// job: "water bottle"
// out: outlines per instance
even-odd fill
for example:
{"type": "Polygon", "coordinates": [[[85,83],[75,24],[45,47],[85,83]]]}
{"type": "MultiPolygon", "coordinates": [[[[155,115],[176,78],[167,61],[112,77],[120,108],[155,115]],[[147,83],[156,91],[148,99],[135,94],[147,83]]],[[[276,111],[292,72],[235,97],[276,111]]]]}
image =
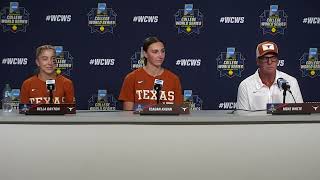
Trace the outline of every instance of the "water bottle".
{"type": "Polygon", "coordinates": [[[2,108],[3,112],[11,112],[12,110],[12,103],[11,92],[11,88],[9,84],[6,84],[4,89],[3,90],[2,108]]]}

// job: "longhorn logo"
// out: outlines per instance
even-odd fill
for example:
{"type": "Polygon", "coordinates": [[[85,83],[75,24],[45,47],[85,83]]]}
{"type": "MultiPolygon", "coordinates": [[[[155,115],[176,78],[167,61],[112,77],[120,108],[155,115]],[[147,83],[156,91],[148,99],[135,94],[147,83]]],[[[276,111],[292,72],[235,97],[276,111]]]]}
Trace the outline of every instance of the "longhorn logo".
{"type": "Polygon", "coordinates": [[[181,107],[183,111],[186,111],[187,107],[181,107]]]}
{"type": "Polygon", "coordinates": [[[317,110],[319,106],[312,106],[315,111],[317,111],[317,110]]]}
{"type": "Polygon", "coordinates": [[[71,111],[75,108],[73,107],[66,107],[70,110],[68,111],[71,111]]]}

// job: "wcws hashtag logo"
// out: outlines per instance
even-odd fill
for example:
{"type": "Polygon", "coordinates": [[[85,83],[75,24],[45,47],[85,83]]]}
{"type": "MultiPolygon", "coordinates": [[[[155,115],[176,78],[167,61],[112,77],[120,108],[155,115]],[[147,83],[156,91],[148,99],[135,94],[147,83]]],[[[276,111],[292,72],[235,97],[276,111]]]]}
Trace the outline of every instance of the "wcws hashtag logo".
{"type": "Polygon", "coordinates": [[[11,65],[27,65],[28,61],[28,59],[26,58],[3,58],[2,60],[2,64],[11,65]]]}
{"type": "Polygon", "coordinates": [[[201,64],[201,59],[179,59],[181,60],[177,60],[176,63],[177,66],[200,66],[201,64]]]}
{"type": "Polygon", "coordinates": [[[221,17],[220,19],[220,23],[231,24],[243,24],[245,22],[245,18],[243,17],[221,17]]]}
{"type": "Polygon", "coordinates": [[[303,24],[320,24],[320,17],[306,17],[308,18],[303,18],[303,24]]]}
{"type": "Polygon", "coordinates": [[[221,102],[223,103],[219,103],[218,108],[221,109],[236,109],[236,102],[221,102]]]}
{"type": "Polygon", "coordinates": [[[71,22],[71,15],[47,15],[46,17],[46,21],[49,22],[71,22]]]}
{"type": "Polygon", "coordinates": [[[115,63],[115,59],[90,59],[89,63],[90,65],[99,66],[113,66],[115,63]]]}
{"type": "Polygon", "coordinates": [[[157,23],[159,20],[159,16],[134,16],[133,18],[133,22],[138,23],[157,23]]]}

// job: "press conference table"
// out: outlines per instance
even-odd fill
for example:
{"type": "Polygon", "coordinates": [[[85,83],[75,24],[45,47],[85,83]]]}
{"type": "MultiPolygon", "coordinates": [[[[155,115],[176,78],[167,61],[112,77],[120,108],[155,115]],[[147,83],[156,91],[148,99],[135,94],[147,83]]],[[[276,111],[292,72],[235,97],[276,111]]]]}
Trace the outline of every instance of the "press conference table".
{"type": "Polygon", "coordinates": [[[137,179],[141,180],[160,179],[188,180],[201,179],[228,179],[264,180],[277,179],[285,180],[290,179],[320,179],[320,114],[304,115],[268,115],[264,112],[251,113],[247,112],[215,111],[204,111],[194,112],[190,115],[170,116],[144,116],[136,115],[131,112],[98,112],[78,111],[76,115],[54,116],[28,116],[12,113],[0,115],[0,179],[9,180],[13,179],[40,180],[74,179],[78,180],[99,179],[137,179]]]}

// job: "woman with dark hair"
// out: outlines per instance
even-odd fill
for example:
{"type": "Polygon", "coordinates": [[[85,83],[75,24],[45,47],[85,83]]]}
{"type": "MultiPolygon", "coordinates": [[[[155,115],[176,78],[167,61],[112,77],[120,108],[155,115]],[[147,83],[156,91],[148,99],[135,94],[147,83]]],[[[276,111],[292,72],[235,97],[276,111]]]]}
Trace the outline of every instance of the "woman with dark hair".
{"type": "Polygon", "coordinates": [[[145,66],[141,68],[135,70],[127,75],[124,80],[119,97],[119,100],[123,101],[123,110],[133,110],[135,104],[156,104],[157,102],[156,90],[154,90],[154,84],[161,84],[161,90],[159,96],[160,103],[167,104],[175,104],[180,105],[182,102],[182,93],[181,86],[179,78],[175,74],[168,70],[162,67],[165,57],[165,47],[164,42],[156,37],[149,37],[144,40],[143,47],[143,55],[145,58],[145,66]]]}
{"type": "Polygon", "coordinates": [[[23,82],[21,89],[20,102],[24,104],[48,104],[51,102],[55,104],[70,103],[75,103],[74,93],[74,89],[72,81],[62,75],[58,75],[55,71],[56,67],[56,55],[55,48],[50,45],[44,45],[37,48],[36,53],[36,63],[38,67],[37,73],[23,82]],[[55,87],[52,94],[52,100],[50,97],[48,89],[47,91],[46,81],[49,80],[54,80],[55,87]]]}

